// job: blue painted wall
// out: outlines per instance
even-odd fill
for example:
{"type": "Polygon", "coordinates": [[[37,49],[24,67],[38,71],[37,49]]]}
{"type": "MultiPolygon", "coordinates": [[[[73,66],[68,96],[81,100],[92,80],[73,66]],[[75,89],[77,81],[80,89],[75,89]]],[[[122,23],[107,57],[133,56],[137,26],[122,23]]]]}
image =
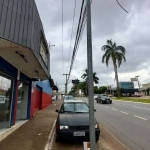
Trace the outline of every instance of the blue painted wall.
{"type": "Polygon", "coordinates": [[[32,82],[32,86],[35,87],[36,87],[36,85],[40,86],[42,89],[42,91],[50,95],[52,95],[52,88],[49,82],[49,80],[46,80],[42,81],[32,82]]]}

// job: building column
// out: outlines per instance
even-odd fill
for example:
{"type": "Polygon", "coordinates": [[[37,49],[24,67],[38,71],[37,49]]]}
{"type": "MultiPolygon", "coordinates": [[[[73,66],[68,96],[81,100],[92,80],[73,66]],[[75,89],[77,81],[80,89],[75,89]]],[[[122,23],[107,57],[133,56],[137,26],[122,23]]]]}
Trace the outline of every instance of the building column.
{"type": "Polygon", "coordinates": [[[28,99],[27,112],[27,119],[30,119],[31,117],[31,104],[32,94],[31,96],[32,92],[32,80],[30,80],[29,85],[28,95],[28,99]]]}
{"type": "Polygon", "coordinates": [[[18,68],[17,78],[15,79],[14,88],[13,100],[12,107],[11,123],[11,125],[15,125],[16,121],[16,116],[17,106],[18,94],[18,90],[20,78],[20,71],[18,68]]]}

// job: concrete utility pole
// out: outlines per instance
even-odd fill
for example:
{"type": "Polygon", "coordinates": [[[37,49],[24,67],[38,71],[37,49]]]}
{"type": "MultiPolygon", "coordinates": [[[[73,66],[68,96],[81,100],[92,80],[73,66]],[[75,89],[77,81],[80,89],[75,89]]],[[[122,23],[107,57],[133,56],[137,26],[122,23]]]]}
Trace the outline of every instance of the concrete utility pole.
{"type": "Polygon", "coordinates": [[[66,79],[65,90],[65,95],[67,95],[67,83],[68,85],[67,80],[67,75],[70,75],[68,74],[64,74],[62,75],[66,75],[66,79]]]}
{"type": "Polygon", "coordinates": [[[90,0],[87,0],[87,6],[86,4],[87,12],[87,56],[88,72],[88,93],[89,109],[89,117],[90,133],[90,149],[92,150],[96,150],[96,146],[95,131],[95,126],[94,109],[94,98],[93,100],[94,93],[93,76],[93,69],[92,52],[92,43],[91,26],[91,4],[90,0]]]}

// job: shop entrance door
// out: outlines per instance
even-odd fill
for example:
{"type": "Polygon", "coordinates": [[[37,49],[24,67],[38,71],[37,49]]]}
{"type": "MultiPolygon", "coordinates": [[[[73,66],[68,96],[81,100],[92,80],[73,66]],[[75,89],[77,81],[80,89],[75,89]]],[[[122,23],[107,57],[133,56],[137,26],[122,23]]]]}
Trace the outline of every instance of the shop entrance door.
{"type": "Polygon", "coordinates": [[[11,112],[12,106],[12,100],[13,86],[13,82],[14,82],[13,78],[12,78],[1,72],[0,73],[0,129],[10,127],[11,112]]]}

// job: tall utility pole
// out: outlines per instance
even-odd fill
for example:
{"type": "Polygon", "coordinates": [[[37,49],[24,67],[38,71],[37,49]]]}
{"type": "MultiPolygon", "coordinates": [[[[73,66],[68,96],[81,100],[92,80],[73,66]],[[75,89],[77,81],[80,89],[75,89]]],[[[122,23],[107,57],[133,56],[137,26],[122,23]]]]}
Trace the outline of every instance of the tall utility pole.
{"type": "Polygon", "coordinates": [[[87,56],[88,72],[88,93],[89,109],[89,122],[90,128],[89,126],[90,132],[90,149],[92,150],[96,150],[96,146],[95,133],[95,126],[94,109],[94,98],[93,100],[94,93],[93,76],[93,69],[92,52],[92,43],[91,26],[91,3],[90,1],[92,0],[87,0],[86,9],[87,7],[87,56]]]}
{"type": "Polygon", "coordinates": [[[65,95],[67,95],[67,83],[68,85],[67,80],[67,76],[70,74],[64,74],[62,75],[66,75],[66,79],[65,90],[65,95]]]}

